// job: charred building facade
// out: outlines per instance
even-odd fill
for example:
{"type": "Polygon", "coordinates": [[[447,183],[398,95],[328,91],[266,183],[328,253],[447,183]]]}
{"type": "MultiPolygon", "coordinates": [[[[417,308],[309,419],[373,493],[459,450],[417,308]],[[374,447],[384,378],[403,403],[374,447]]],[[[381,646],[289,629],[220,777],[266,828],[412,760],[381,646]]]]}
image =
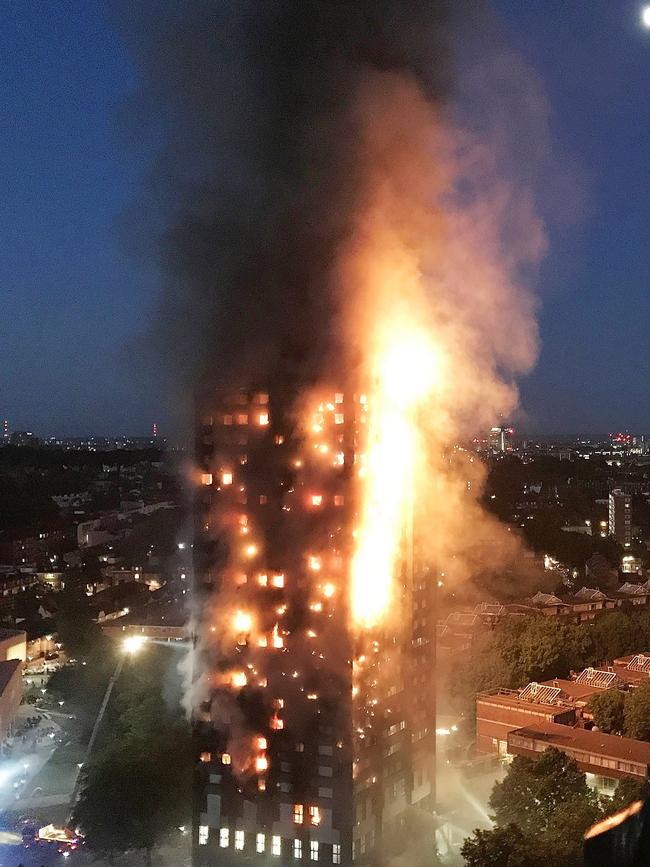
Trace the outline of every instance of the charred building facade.
{"type": "Polygon", "coordinates": [[[299,430],[281,396],[261,390],[219,396],[198,421],[197,453],[201,466],[195,544],[197,595],[202,599],[197,654],[205,673],[203,710],[196,717],[197,766],[194,852],[196,865],[254,863],[295,864],[297,860],[343,865],[351,863],[352,838],[351,651],[348,638],[345,594],[341,591],[350,525],[346,493],[353,448],[342,395],[332,395],[332,401],[317,408],[312,431],[299,430]]]}
{"type": "Polygon", "coordinates": [[[196,454],[198,467],[195,548],[197,616],[194,732],[196,759],[193,851],[195,865],[295,864],[298,860],[328,864],[388,865],[413,844],[413,831],[432,856],[435,785],[435,624],[432,581],[418,560],[412,523],[405,528],[404,551],[392,613],[383,625],[366,630],[352,629],[348,584],[355,533],[354,481],[363,468],[362,444],[368,409],[365,396],[322,392],[296,412],[296,403],[271,388],[209,396],[197,420],[196,454]]]}

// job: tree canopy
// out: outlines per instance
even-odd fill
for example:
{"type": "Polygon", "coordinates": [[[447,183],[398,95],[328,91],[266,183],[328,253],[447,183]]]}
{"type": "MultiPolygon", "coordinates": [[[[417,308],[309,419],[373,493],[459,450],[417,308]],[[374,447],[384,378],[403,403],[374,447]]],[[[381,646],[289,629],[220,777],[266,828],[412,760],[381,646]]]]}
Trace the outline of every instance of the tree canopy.
{"type": "Polygon", "coordinates": [[[602,732],[609,733],[621,734],[625,728],[624,712],[626,698],[623,692],[616,689],[609,689],[591,697],[589,706],[594,718],[595,723],[602,732]]]}
{"type": "Polygon", "coordinates": [[[495,784],[489,801],[496,827],[488,831],[477,830],[464,844],[462,854],[467,865],[505,864],[509,867],[524,867],[540,865],[547,867],[578,867],[582,862],[582,839],[585,829],[603,816],[603,806],[596,795],[587,784],[585,775],[574,760],[555,748],[549,748],[538,758],[515,757],[504,780],[495,784]]]}

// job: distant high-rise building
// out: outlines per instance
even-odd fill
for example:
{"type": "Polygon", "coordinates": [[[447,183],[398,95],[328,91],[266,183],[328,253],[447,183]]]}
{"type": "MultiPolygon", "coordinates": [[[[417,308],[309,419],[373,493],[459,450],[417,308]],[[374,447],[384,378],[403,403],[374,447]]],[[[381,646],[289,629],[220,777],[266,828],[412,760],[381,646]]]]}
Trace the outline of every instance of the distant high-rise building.
{"type": "Polygon", "coordinates": [[[510,449],[509,441],[514,432],[512,428],[500,425],[491,428],[489,434],[489,448],[494,453],[504,453],[510,449]]]}
{"type": "Polygon", "coordinates": [[[632,535],[632,516],[631,495],[619,489],[615,489],[609,493],[609,535],[615,538],[617,542],[625,547],[630,547],[632,535]]]}
{"type": "Polygon", "coordinates": [[[152,435],[154,439],[156,439],[158,434],[157,423],[154,422],[152,426],[152,435]]]}
{"type": "Polygon", "coordinates": [[[3,433],[2,438],[4,443],[9,442],[10,436],[9,422],[6,418],[3,423],[3,433]]]}

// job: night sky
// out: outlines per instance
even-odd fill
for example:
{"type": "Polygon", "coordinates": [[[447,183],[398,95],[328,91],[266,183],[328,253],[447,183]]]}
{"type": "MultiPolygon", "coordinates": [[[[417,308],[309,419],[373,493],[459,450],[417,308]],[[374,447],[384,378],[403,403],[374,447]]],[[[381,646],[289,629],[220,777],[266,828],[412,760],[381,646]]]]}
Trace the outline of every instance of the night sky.
{"type": "MultiPolygon", "coordinates": [[[[154,269],[129,255],[120,232],[124,210],[135,201],[148,155],[132,148],[115,117],[135,82],[126,52],[109,27],[100,2],[21,2],[0,7],[2,114],[0,118],[1,233],[0,416],[8,418],[13,429],[31,429],[40,434],[148,433],[156,420],[163,434],[171,416],[161,371],[166,362],[142,351],[157,294],[154,269]]],[[[553,213],[553,201],[542,206],[549,219],[550,249],[538,280],[542,350],[536,371],[522,384],[522,403],[528,430],[552,432],[604,432],[618,428],[650,433],[650,252],[650,183],[648,85],[650,77],[650,32],[640,27],[640,2],[601,0],[492,0],[512,44],[541,77],[551,109],[551,133],[571,179],[570,214],[553,213]]]]}

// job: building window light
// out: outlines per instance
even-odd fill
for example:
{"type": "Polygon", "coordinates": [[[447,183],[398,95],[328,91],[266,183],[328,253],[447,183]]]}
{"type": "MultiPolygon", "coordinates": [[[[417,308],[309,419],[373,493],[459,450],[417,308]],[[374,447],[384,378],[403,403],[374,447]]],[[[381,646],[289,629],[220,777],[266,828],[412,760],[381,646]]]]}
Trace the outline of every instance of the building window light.
{"type": "Polygon", "coordinates": [[[233,481],[233,473],[230,471],[222,471],[222,485],[227,486],[232,485],[233,481]]]}
{"type": "Polygon", "coordinates": [[[320,824],[321,820],[320,808],[317,806],[309,806],[309,813],[310,823],[315,826],[317,826],[320,824]]]}
{"type": "Polygon", "coordinates": [[[244,849],[245,837],[243,830],[235,830],[234,848],[240,851],[244,849]]]}
{"type": "Polygon", "coordinates": [[[294,839],[293,854],[294,859],[302,859],[302,841],[298,838],[294,839]]]}
{"type": "Polygon", "coordinates": [[[256,838],[256,853],[264,853],[265,849],[265,833],[257,833],[256,838]]]}
{"type": "Polygon", "coordinates": [[[316,841],[310,841],[310,860],[314,861],[318,861],[319,853],[319,843],[316,841]]]}
{"type": "Polygon", "coordinates": [[[231,757],[229,753],[225,752],[222,754],[222,758],[221,760],[223,765],[230,765],[231,763],[231,757]]]}
{"type": "Polygon", "coordinates": [[[293,808],[293,822],[296,824],[302,824],[304,816],[304,808],[302,804],[295,804],[293,808]]]}
{"type": "Polygon", "coordinates": [[[198,831],[198,841],[199,845],[205,845],[208,843],[209,831],[209,827],[206,825],[200,825],[198,831]]]}
{"type": "Polygon", "coordinates": [[[211,753],[207,751],[203,752],[201,752],[200,757],[200,761],[203,763],[207,763],[211,762],[211,753]]]}
{"type": "Polygon", "coordinates": [[[343,393],[335,393],[335,403],[337,404],[341,404],[343,403],[344,397],[343,393]]]}
{"type": "Polygon", "coordinates": [[[260,413],[258,417],[258,422],[260,426],[267,426],[269,423],[269,414],[267,413],[260,413]]]}
{"type": "Polygon", "coordinates": [[[227,848],[229,845],[229,828],[220,828],[219,837],[219,844],[221,848],[227,848]]]}
{"type": "Polygon", "coordinates": [[[223,417],[223,424],[227,426],[231,426],[233,422],[233,418],[232,414],[225,414],[223,417]]]}
{"type": "Polygon", "coordinates": [[[313,494],[311,497],[311,505],[315,507],[318,507],[322,505],[323,499],[322,495],[318,494],[313,494]]]}
{"type": "Polygon", "coordinates": [[[333,844],[332,851],[332,864],[341,864],[341,844],[333,844]]]}
{"type": "Polygon", "coordinates": [[[273,856],[281,856],[281,836],[272,836],[272,846],[271,848],[273,856]]]}
{"type": "Polygon", "coordinates": [[[248,415],[245,413],[241,413],[236,416],[236,421],[238,425],[247,425],[248,423],[248,415]]]}
{"type": "Polygon", "coordinates": [[[281,589],[285,586],[285,578],[283,574],[277,574],[272,576],[272,583],[271,581],[273,587],[281,589]]]}
{"type": "Polygon", "coordinates": [[[342,413],[336,413],[335,416],[335,425],[339,425],[344,423],[344,414],[342,413]]]}
{"type": "Polygon", "coordinates": [[[212,485],[213,478],[211,473],[203,473],[201,476],[201,483],[203,486],[207,486],[212,485]]]}

